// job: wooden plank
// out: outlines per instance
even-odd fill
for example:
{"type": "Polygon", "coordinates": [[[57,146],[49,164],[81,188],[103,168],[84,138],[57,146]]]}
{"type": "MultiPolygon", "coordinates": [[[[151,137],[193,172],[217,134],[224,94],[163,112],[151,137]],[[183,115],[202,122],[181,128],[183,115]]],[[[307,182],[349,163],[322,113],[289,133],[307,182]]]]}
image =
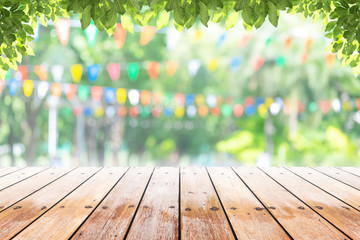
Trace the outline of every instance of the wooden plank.
{"type": "Polygon", "coordinates": [[[162,168],[156,168],[144,196],[126,239],[155,239],[178,239],[179,211],[179,168],[164,167],[162,168]]]}
{"type": "Polygon", "coordinates": [[[181,168],[181,186],[180,184],[181,191],[180,195],[181,201],[181,239],[235,239],[228,221],[216,194],[205,168],[181,168]]]}
{"type": "Polygon", "coordinates": [[[8,239],[12,237],[20,231],[54,205],[99,170],[99,168],[78,168],[56,181],[50,184],[44,188],[21,201],[11,207],[0,213],[0,239],[8,239]]]}
{"type": "Polygon", "coordinates": [[[327,192],[347,203],[360,211],[360,191],[338,181],[332,178],[318,172],[310,168],[298,167],[293,168],[286,168],[289,170],[305,179],[327,192]]]}
{"type": "Polygon", "coordinates": [[[105,168],[96,173],[96,174],[70,194],[67,196],[33,223],[17,235],[14,239],[24,239],[28,240],[33,239],[68,239],[77,229],[98,204],[119,180],[126,171],[128,169],[119,167],[117,168],[105,168]]]}
{"type": "Polygon", "coordinates": [[[343,170],[344,171],[348,172],[358,177],[360,177],[360,168],[356,167],[340,167],[339,169],[343,170]]]}
{"type": "Polygon", "coordinates": [[[45,170],[47,168],[39,167],[32,167],[28,168],[25,168],[21,170],[8,175],[1,178],[0,185],[0,190],[2,190],[27,178],[35,175],[40,172],[45,170]]]}
{"type": "MultiPolygon", "coordinates": [[[[256,168],[233,168],[236,172],[265,206],[290,235],[293,239],[349,239],[329,223],[286,190],[260,170],[256,168]],[[316,231],[314,228],[316,225],[316,231]]],[[[266,209],[256,209],[264,212],[266,209]]]]}
{"type": "Polygon", "coordinates": [[[323,173],[324,174],[340,181],[359,190],[360,190],[360,181],[359,177],[353,175],[353,174],[343,171],[340,170],[336,168],[326,167],[318,167],[313,169],[323,173]]]}
{"type": "Polygon", "coordinates": [[[120,181],[109,194],[101,203],[85,222],[74,235],[71,239],[84,239],[88,240],[109,239],[123,239],[132,220],[146,186],[153,170],[153,168],[130,168],[120,181]]]}
{"type": "Polygon", "coordinates": [[[7,175],[17,171],[23,168],[17,167],[9,167],[7,168],[0,168],[0,178],[7,175]]]}
{"type": "Polygon", "coordinates": [[[315,186],[292,173],[284,169],[272,168],[264,168],[263,170],[283,186],[303,201],[315,211],[321,215],[339,229],[353,239],[360,239],[360,212],[352,208],[325,192],[315,186]]]}
{"type": "Polygon", "coordinates": [[[264,207],[256,198],[252,193],[233,171],[231,168],[227,168],[209,167],[208,171],[229,219],[238,239],[290,239],[288,235],[267,211],[261,211],[255,210],[264,207]]]}
{"type": "Polygon", "coordinates": [[[73,168],[51,168],[39,173],[34,176],[29,178],[1,191],[0,192],[0,211],[2,211],[13,204],[31,194],[46,185],[60,177],[69,172],[73,168]]]}

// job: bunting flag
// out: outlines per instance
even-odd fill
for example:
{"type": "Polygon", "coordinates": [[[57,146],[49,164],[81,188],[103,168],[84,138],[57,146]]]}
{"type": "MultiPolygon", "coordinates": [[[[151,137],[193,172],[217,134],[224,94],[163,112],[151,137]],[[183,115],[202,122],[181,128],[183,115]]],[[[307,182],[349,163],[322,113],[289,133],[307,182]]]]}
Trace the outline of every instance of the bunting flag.
{"type": "Polygon", "coordinates": [[[87,41],[89,47],[94,47],[95,43],[96,43],[96,39],[98,34],[98,30],[94,23],[91,23],[85,30],[85,34],[87,41]]]}
{"type": "Polygon", "coordinates": [[[326,53],[325,56],[325,58],[327,65],[329,68],[333,67],[335,61],[336,55],[337,54],[330,53],[326,53]]]}
{"type": "Polygon", "coordinates": [[[193,59],[188,62],[188,71],[190,76],[193,77],[196,75],[201,65],[201,61],[198,59],[193,59]]]}
{"type": "Polygon", "coordinates": [[[147,90],[143,90],[142,92],[141,90],[140,100],[142,105],[146,106],[150,104],[151,102],[151,92],[147,90]]]}
{"type": "Polygon", "coordinates": [[[115,43],[117,48],[122,49],[124,45],[126,37],[127,32],[126,31],[120,23],[117,23],[117,26],[115,31],[113,35],[114,35],[115,43]]]}
{"type": "Polygon", "coordinates": [[[252,36],[250,34],[246,33],[245,35],[244,33],[244,37],[243,35],[239,42],[239,47],[242,48],[246,45],[251,38],[252,36]]]}
{"type": "Polygon", "coordinates": [[[221,45],[225,42],[226,36],[225,32],[224,34],[222,34],[219,38],[216,43],[216,47],[218,48],[222,46],[221,45]]]}
{"type": "Polygon", "coordinates": [[[286,38],[284,45],[285,50],[289,50],[293,41],[293,38],[290,36],[286,38]]]}
{"type": "Polygon", "coordinates": [[[174,112],[175,117],[177,118],[181,118],[183,117],[185,112],[185,108],[183,107],[175,107],[174,112]]]}
{"type": "Polygon", "coordinates": [[[39,78],[39,79],[43,81],[47,80],[48,76],[47,72],[47,68],[43,65],[36,65],[34,68],[35,75],[36,74],[39,78]]]}
{"type": "Polygon", "coordinates": [[[164,107],[163,112],[164,116],[167,117],[171,117],[173,114],[173,109],[169,107],[164,107]]]}
{"type": "Polygon", "coordinates": [[[84,110],[84,115],[88,117],[90,117],[93,113],[93,109],[90,107],[86,107],[84,110]]]}
{"type": "Polygon", "coordinates": [[[153,26],[145,26],[141,28],[141,33],[140,40],[139,42],[141,46],[144,46],[149,43],[154,36],[156,32],[156,28],[153,26]]]}
{"type": "Polygon", "coordinates": [[[116,108],[113,106],[108,106],[105,111],[105,113],[106,117],[110,119],[110,118],[114,117],[114,116],[116,113],[116,108]]]}
{"type": "Polygon", "coordinates": [[[121,106],[118,108],[118,112],[117,112],[119,117],[125,117],[127,114],[127,108],[125,106],[121,106]]]}
{"type": "Polygon", "coordinates": [[[160,67],[158,62],[153,61],[148,64],[148,68],[147,68],[150,79],[152,79],[153,80],[158,78],[159,71],[159,67],[160,67]]]}
{"type": "Polygon", "coordinates": [[[219,116],[221,112],[220,108],[218,107],[212,107],[211,110],[211,114],[214,116],[219,116]]]}
{"type": "Polygon", "coordinates": [[[73,111],[74,115],[78,117],[79,116],[82,114],[82,108],[80,107],[75,107],[73,111]]]}
{"type": "Polygon", "coordinates": [[[74,64],[76,65],[72,65],[71,70],[70,69],[72,77],[75,83],[76,81],[76,83],[80,82],[82,76],[83,66],[80,64],[74,64]]]}
{"type": "Polygon", "coordinates": [[[185,96],[181,93],[176,93],[174,96],[175,104],[178,106],[184,106],[185,102],[185,96]]]}
{"type": "Polygon", "coordinates": [[[265,58],[261,56],[259,56],[255,58],[254,63],[254,67],[255,71],[261,70],[260,69],[263,65],[265,61],[265,58]]]}
{"type": "Polygon", "coordinates": [[[19,81],[15,79],[10,79],[9,84],[9,92],[10,96],[14,96],[16,93],[19,86],[19,81]]]}
{"type": "Polygon", "coordinates": [[[104,92],[106,101],[107,101],[107,103],[111,104],[115,102],[116,95],[116,91],[115,88],[107,87],[104,92]]]}
{"type": "Polygon", "coordinates": [[[0,94],[1,94],[3,89],[5,85],[5,81],[2,79],[0,79],[0,94]]]}
{"type": "Polygon", "coordinates": [[[59,83],[53,83],[52,86],[51,92],[53,96],[58,97],[56,98],[60,98],[62,91],[62,85],[59,83]]]}
{"type": "Polygon", "coordinates": [[[195,30],[195,31],[193,39],[193,43],[195,43],[195,44],[199,42],[203,35],[203,32],[200,30],[195,30]]]}
{"type": "Polygon", "coordinates": [[[72,100],[74,97],[76,93],[77,89],[76,85],[74,84],[67,84],[67,85],[65,89],[65,93],[68,100],[72,100]]]}
{"type": "Polygon", "coordinates": [[[179,63],[176,61],[168,61],[166,64],[166,72],[167,76],[171,77],[174,76],[179,66],[179,63]]]}
{"type": "Polygon", "coordinates": [[[204,95],[200,94],[198,94],[197,96],[196,94],[195,101],[196,105],[198,105],[199,106],[204,104],[205,103],[205,99],[204,95]]]}
{"type": "Polygon", "coordinates": [[[319,101],[318,106],[319,104],[320,110],[321,110],[323,114],[327,114],[329,112],[330,108],[330,102],[326,100],[327,101],[319,101]]]}
{"type": "Polygon", "coordinates": [[[187,106],[192,105],[194,104],[195,100],[195,96],[192,94],[187,94],[185,98],[185,103],[187,106]]]}
{"type": "Polygon", "coordinates": [[[101,99],[103,91],[102,87],[98,86],[93,86],[91,89],[91,96],[94,102],[99,102],[101,99]]]}
{"type": "Polygon", "coordinates": [[[55,82],[60,82],[62,81],[62,77],[64,72],[64,67],[61,65],[55,65],[51,67],[51,71],[53,78],[55,82]]]}
{"type": "Polygon", "coordinates": [[[161,114],[162,110],[160,106],[154,106],[154,108],[152,110],[152,116],[155,118],[159,117],[161,114]]]}
{"type": "Polygon", "coordinates": [[[206,98],[206,103],[207,103],[210,108],[211,106],[211,108],[216,106],[217,104],[217,99],[215,95],[207,95],[206,98]]]}
{"type": "Polygon", "coordinates": [[[194,118],[196,116],[197,112],[196,107],[193,105],[189,105],[186,110],[187,116],[190,118],[194,118]]]}
{"type": "Polygon", "coordinates": [[[121,68],[120,64],[115,63],[111,63],[107,65],[107,70],[110,77],[112,81],[118,81],[120,76],[121,68]]]}
{"type": "Polygon", "coordinates": [[[303,53],[301,56],[300,62],[302,63],[300,64],[303,64],[307,61],[308,57],[308,53],[303,53]]]}
{"type": "Polygon", "coordinates": [[[209,60],[211,61],[209,62],[207,67],[209,71],[215,71],[218,66],[219,62],[219,60],[217,59],[211,59],[213,60],[209,60]]]}
{"type": "Polygon", "coordinates": [[[87,101],[89,93],[89,90],[87,86],[79,86],[78,89],[78,95],[80,100],[83,101],[87,101]]]}
{"type": "Polygon", "coordinates": [[[278,56],[276,60],[276,64],[277,66],[282,67],[285,65],[285,57],[283,56],[278,56]]]}
{"type": "Polygon", "coordinates": [[[95,64],[88,66],[88,75],[89,79],[91,82],[95,82],[98,77],[100,70],[100,66],[98,64],[95,64]]]}
{"type": "Polygon", "coordinates": [[[23,88],[24,94],[26,97],[30,97],[32,94],[33,89],[34,85],[32,80],[25,80],[23,84],[23,88]]]}
{"type": "Polygon", "coordinates": [[[125,104],[127,96],[127,92],[124,88],[120,88],[118,89],[117,89],[116,93],[117,99],[119,104],[125,104]]]}
{"type": "Polygon", "coordinates": [[[95,117],[102,117],[104,115],[104,111],[103,107],[100,106],[96,108],[94,112],[95,117]]]}
{"type": "Polygon", "coordinates": [[[172,27],[167,29],[166,38],[167,49],[170,51],[174,50],[177,44],[181,34],[174,28],[172,27]]]}
{"type": "Polygon", "coordinates": [[[21,66],[18,66],[18,71],[21,75],[20,78],[21,80],[25,80],[28,79],[28,70],[27,66],[23,65],[19,65],[21,66]]]}
{"type": "Polygon", "coordinates": [[[139,113],[139,109],[138,106],[131,106],[129,110],[129,115],[131,118],[135,118],[137,117],[139,113]]]}
{"type": "Polygon", "coordinates": [[[198,112],[199,116],[204,117],[206,117],[208,115],[209,109],[208,107],[204,105],[200,105],[198,108],[198,112]]]}
{"type": "Polygon", "coordinates": [[[241,60],[240,58],[233,58],[231,61],[231,62],[230,66],[232,71],[233,71],[237,70],[240,66],[242,61],[241,60]]]}
{"type": "Polygon", "coordinates": [[[71,23],[70,19],[66,19],[60,18],[57,21],[56,25],[55,23],[55,28],[59,39],[62,45],[67,45],[68,43],[69,36],[70,32],[71,23]]]}
{"type": "Polygon", "coordinates": [[[356,105],[359,111],[360,109],[360,99],[359,97],[356,101],[356,105]]]}
{"type": "Polygon", "coordinates": [[[232,106],[228,104],[223,104],[221,107],[221,112],[224,117],[228,117],[231,116],[232,112],[232,106]]]}
{"type": "Polygon", "coordinates": [[[137,63],[129,63],[127,67],[128,67],[128,74],[131,81],[136,81],[138,77],[140,68],[140,65],[137,63]]]}
{"type": "Polygon", "coordinates": [[[340,100],[341,99],[335,98],[337,99],[333,99],[331,105],[332,103],[333,110],[337,113],[339,113],[340,112],[342,108],[342,104],[340,100]]]}
{"type": "Polygon", "coordinates": [[[48,82],[39,82],[37,88],[37,94],[39,99],[43,99],[47,93],[48,91],[49,86],[48,82]]]}
{"type": "Polygon", "coordinates": [[[240,104],[235,104],[233,107],[233,112],[235,117],[241,117],[244,111],[244,109],[242,105],[240,104]]]}
{"type": "Polygon", "coordinates": [[[305,46],[305,51],[307,54],[310,50],[313,43],[313,39],[312,38],[308,38],[306,41],[305,46]]]}

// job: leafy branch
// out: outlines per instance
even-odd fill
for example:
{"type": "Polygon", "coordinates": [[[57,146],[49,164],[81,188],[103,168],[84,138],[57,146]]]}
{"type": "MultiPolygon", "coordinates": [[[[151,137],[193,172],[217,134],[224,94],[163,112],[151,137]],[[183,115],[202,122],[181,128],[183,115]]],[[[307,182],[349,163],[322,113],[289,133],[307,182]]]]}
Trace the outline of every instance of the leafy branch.
{"type": "Polygon", "coordinates": [[[106,31],[110,36],[114,33],[118,20],[126,30],[133,33],[134,23],[143,26],[154,20],[158,29],[167,25],[171,14],[174,20],[174,24],[179,32],[186,28],[191,28],[198,18],[203,25],[207,26],[209,21],[216,23],[225,22],[226,30],[234,27],[239,20],[241,14],[243,27],[250,32],[253,27],[257,28],[261,27],[267,18],[271,24],[277,27],[281,10],[290,14],[301,14],[304,19],[309,17],[316,21],[321,19],[326,28],[326,37],[334,39],[326,49],[338,54],[338,58],[342,59],[343,65],[349,65],[353,68],[355,76],[360,73],[360,1],[354,0],[29,0],[2,0],[0,8],[0,77],[4,77],[9,67],[15,69],[17,64],[21,62],[24,55],[33,55],[34,53],[27,43],[33,40],[31,36],[39,20],[42,25],[47,26],[47,20],[56,21],[59,16],[68,17],[74,14],[79,14],[82,28],[86,29],[92,20],[100,31],[106,31]]]}

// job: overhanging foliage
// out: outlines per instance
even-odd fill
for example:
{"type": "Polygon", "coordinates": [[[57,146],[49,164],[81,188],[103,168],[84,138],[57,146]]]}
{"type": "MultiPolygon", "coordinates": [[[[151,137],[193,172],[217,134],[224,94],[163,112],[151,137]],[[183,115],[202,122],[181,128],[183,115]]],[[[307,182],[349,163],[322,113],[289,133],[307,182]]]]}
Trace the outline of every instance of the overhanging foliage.
{"type": "Polygon", "coordinates": [[[261,27],[266,18],[277,28],[280,11],[292,14],[298,13],[302,15],[304,19],[310,17],[315,21],[321,19],[326,27],[326,37],[333,39],[332,43],[328,46],[328,51],[338,52],[338,57],[342,59],[344,66],[349,65],[353,68],[355,76],[360,73],[360,56],[358,52],[360,48],[360,1],[356,0],[49,0],[48,0],[2,0],[0,8],[0,64],[1,68],[0,75],[2,79],[9,67],[16,69],[17,62],[21,62],[23,55],[34,55],[32,49],[26,43],[33,40],[30,36],[33,32],[39,19],[42,25],[47,26],[47,18],[55,22],[59,16],[68,17],[74,14],[80,14],[80,18],[83,29],[87,28],[92,20],[100,31],[106,31],[110,36],[115,30],[119,18],[126,31],[133,32],[134,24],[145,25],[152,21],[156,21],[157,28],[161,28],[167,25],[171,14],[174,20],[175,27],[180,31],[184,28],[191,28],[198,18],[206,27],[209,21],[217,23],[224,22],[226,29],[232,28],[239,20],[239,15],[241,15],[245,29],[250,31],[253,27],[257,28],[261,27]]]}

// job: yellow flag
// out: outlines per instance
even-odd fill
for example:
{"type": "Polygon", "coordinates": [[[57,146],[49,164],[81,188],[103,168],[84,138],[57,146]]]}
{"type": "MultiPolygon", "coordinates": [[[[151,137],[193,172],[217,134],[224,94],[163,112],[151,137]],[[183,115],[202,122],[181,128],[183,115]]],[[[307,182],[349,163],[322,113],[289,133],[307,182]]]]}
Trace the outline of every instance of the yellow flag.
{"type": "Polygon", "coordinates": [[[81,79],[83,68],[81,64],[76,64],[71,67],[71,74],[74,81],[75,82],[79,82],[81,79]]]}
{"type": "Polygon", "coordinates": [[[100,117],[103,116],[104,112],[104,111],[103,107],[99,106],[101,107],[97,107],[94,112],[94,113],[96,117],[100,117]]]}
{"type": "Polygon", "coordinates": [[[23,84],[23,88],[24,94],[26,97],[30,97],[32,93],[33,89],[33,87],[34,85],[32,80],[25,80],[23,84]]]}
{"type": "Polygon", "coordinates": [[[121,104],[125,104],[127,95],[127,93],[126,89],[122,88],[118,88],[120,89],[117,89],[116,93],[118,102],[121,104]]]}
{"type": "Polygon", "coordinates": [[[196,30],[194,35],[193,42],[194,43],[195,43],[199,42],[203,35],[203,34],[201,30],[196,30]]]}
{"type": "Polygon", "coordinates": [[[208,64],[208,69],[209,71],[213,71],[217,68],[219,63],[218,59],[212,59],[208,64]]]}
{"type": "Polygon", "coordinates": [[[185,112],[185,108],[183,107],[176,107],[174,111],[174,113],[175,117],[180,118],[182,118],[185,112]]]}
{"type": "Polygon", "coordinates": [[[204,104],[205,100],[205,99],[204,95],[200,94],[198,94],[195,99],[195,101],[198,106],[204,104]]]}

